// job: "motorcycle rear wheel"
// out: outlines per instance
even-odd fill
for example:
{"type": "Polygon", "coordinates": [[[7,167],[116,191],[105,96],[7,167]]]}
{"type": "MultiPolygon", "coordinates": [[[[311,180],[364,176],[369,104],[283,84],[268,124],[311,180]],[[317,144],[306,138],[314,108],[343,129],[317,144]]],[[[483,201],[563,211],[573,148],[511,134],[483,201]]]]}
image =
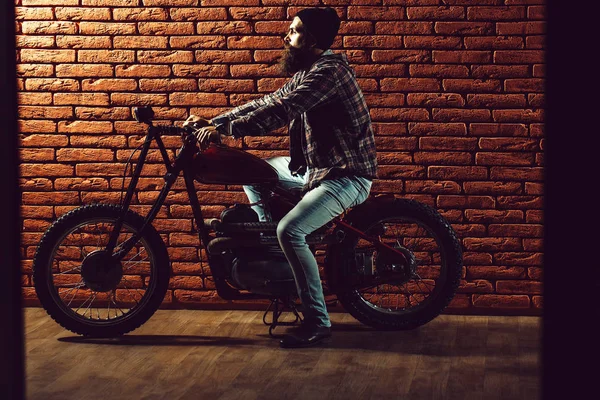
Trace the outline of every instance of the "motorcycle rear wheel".
{"type": "MultiPolygon", "coordinates": [[[[414,272],[391,282],[364,289],[347,289],[338,293],[338,299],[345,309],[360,322],[377,329],[388,330],[402,330],[413,329],[430,321],[440,314],[451,301],[458,287],[462,271],[462,251],[460,243],[450,224],[433,208],[414,200],[396,199],[393,201],[379,206],[366,213],[362,213],[352,221],[354,226],[370,235],[377,236],[383,241],[393,247],[407,249],[414,257],[416,267],[414,272]]],[[[349,237],[333,249],[332,253],[334,265],[339,268],[339,263],[350,262],[342,254],[349,251],[370,254],[368,248],[371,244],[361,239],[349,237]]],[[[401,262],[382,260],[382,257],[377,258],[376,251],[372,250],[373,258],[373,268],[377,273],[386,268],[390,271],[401,262]]],[[[352,264],[351,268],[358,268],[352,264]]]]}
{"type": "MultiPolygon", "coordinates": [[[[168,288],[170,273],[168,253],[159,233],[150,225],[146,227],[139,241],[119,262],[113,261],[108,253],[104,251],[110,233],[121,212],[120,207],[106,204],[94,204],[80,207],[69,212],[53,223],[44,235],[37,249],[33,263],[33,276],[35,289],[39,300],[46,311],[58,324],[75,333],[93,337],[115,337],[136,329],[148,320],[160,306],[168,288]]],[[[135,232],[139,232],[145,220],[141,216],[129,210],[126,215],[117,242],[117,247],[135,232]]]]}

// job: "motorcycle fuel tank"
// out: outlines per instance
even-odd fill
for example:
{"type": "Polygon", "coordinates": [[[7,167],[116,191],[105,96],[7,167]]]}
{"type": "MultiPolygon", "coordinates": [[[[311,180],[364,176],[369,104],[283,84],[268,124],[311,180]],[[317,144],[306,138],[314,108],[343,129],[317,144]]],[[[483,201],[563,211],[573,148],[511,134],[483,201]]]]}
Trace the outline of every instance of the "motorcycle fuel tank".
{"type": "Polygon", "coordinates": [[[250,185],[270,183],[278,183],[278,176],[276,170],[269,164],[263,160],[253,155],[242,150],[216,144],[211,144],[208,148],[196,154],[192,162],[195,173],[195,178],[202,183],[211,184],[229,184],[250,185]]]}

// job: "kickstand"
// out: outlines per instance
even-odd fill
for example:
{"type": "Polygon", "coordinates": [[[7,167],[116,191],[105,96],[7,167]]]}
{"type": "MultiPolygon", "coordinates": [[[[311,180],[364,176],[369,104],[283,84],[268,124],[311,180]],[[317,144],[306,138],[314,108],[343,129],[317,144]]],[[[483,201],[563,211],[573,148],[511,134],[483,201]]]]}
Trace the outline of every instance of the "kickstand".
{"type": "Polygon", "coordinates": [[[302,323],[303,320],[298,311],[293,301],[289,299],[285,299],[275,298],[277,299],[272,299],[270,304],[263,316],[263,323],[269,327],[269,336],[275,338],[279,338],[283,336],[282,334],[277,335],[273,333],[274,329],[278,326],[295,326],[298,322],[302,323]],[[279,320],[280,317],[285,311],[294,313],[295,320],[291,322],[284,322],[279,320]],[[269,323],[267,320],[267,316],[270,311],[272,311],[272,319],[269,323]]]}

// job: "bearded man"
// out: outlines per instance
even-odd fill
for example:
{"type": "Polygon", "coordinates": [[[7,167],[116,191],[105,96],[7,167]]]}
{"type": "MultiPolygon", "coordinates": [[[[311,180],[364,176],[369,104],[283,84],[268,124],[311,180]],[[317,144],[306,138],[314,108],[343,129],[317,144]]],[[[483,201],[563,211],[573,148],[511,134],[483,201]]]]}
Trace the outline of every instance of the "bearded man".
{"type": "MultiPolygon", "coordinates": [[[[333,8],[303,8],[294,18],[284,39],[284,49],[280,64],[284,73],[293,75],[291,79],[275,92],[240,106],[208,121],[211,125],[198,130],[197,136],[201,148],[205,148],[211,141],[220,142],[221,134],[235,137],[264,135],[287,124],[290,137],[290,156],[266,159],[277,171],[283,188],[303,188],[304,195],[297,205],[278,222],[277,235],[281,247],[293,271],[299,297],[303,306],[304,321],[301,327],[281,340],[281,347],[304,347],[316,344],[331,336],[331,323],[327,311],[317,263],[305,240],[306,236],[318,229],[349,208],[365,202],[369,194],[373,178],[377,177],[376,151],[370,115],[360,88],[344,54],[335,54],[330,49],[340,25],[340,19],[333,8]]],[[[260,192],[251,186],[243,186],[251,203],[260,202],[260,192]]],[[[257,204],[253,207],[262,222],[269,219],[263,207],[257,204]]],[[[201,121],[199,117],[192,115],[184,124],[201,121]]]]}

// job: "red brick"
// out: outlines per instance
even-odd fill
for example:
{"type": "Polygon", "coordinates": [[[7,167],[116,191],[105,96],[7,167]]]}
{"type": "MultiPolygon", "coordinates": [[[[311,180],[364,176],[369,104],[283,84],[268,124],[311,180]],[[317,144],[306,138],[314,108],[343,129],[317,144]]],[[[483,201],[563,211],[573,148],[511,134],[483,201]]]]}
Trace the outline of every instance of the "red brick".
{"type": "Polygon", "coordinates": [[[199,90],[209,92],[254,92],[254,81],[249,79],[200,79],[199,84],[199,90]]]}
{"type": "Polygon", "coordinates": [[[496,34],[501,35],[533,35],[537,34],[540,35],[546,33],[546,22],[536,22],[528,21],[526,22],[498,22],[496,25],[496,34]]]}
{"type": "MultiPolygon", "coordinates": [[[[234,20],[249,20],[253,21],[264,20],[276,20],[285,19],[285,9],[282,7],[230,7],[229,12],[234,20]]],[[[287,30],[280,31],[284,34],[287,30]]]]}
{"type": "MultiPolygon", "coordinates": [[[[495,205],[495,200],[490,196],[463,196],[465,195],[457,196],[447,195],[443,195],[438,197],[438,207],[443,208],[493,208],[495,205]]],[[[500,234],[495,236],[501,236],[500,234]]]]}
{"type": "Polygon", "coordinates": [[[48,134],[33,134],[29,135],[20,135],[19,145],[23,147],[62,147],[67,145],[69,141],[68,137],[66,135],[48,134]]]}
{"type": "Polygon", "coordinates": [[[45,149],[37,148],[35,149],[19,149],[19,158],[20,162],[53,161],[54,159],[54,149],[45,149]]]}
{"type": "Polygon", "coordinates": [[[518,210],[496,210],[475,209],[471,210],[465,210],[465,216],[467,221],[487,223],[493,222],[500,223],[517,223],[524,222],[523,212],[518,210]]]}
{"type": "Polygon", "coordinates": [[[493,261],[492,260],[492,256],[490,253],[476,252],[463,252],[463,265],[467,266],[468,265],[491,265],[493,261]]]}
{"type": "Polygon", "coordinates": [[[430,165],[467,165],[472,163],[472,157],[470,153],[464,152],[415,152],[414,157],[415,163],[419,164],[430,165]]]}
{"type": "Polygon", "coordinates": [[[490,63],[492,60],[492,55],[490,51],[469,50],[459,51],[433,50],[432,55],[434,63],[463,64],[478,63],[476,64],[490,63]]]}
{"type": "Polygon", "coordinates": [[[279,77],[281,74],[281,72],[278,65],[260,64],[244,64],[240,65],[230,65],[230,72],[232,77],[243,77],[247,78],[252,77],[259,77],[270,76],[279,77]]]}
{"type": "Polygon", "coordinates": [[[219,93],[171,93],[169,96],[169,105],[214,105],[223,106],[227,105],[227,100],[225,94],[219,93]]]}
{"type": "MultiPolygon", "coordinates": [[[[172,21],[208,21],[227,20],[227,9],[220,7],[205,7],[204,3],[202,8],[184,7],[186,8],[172,8],[169,10],[172,21]]],[[[175,5],[168,0],[159,0],[171,7],[175,5]]],[[[193,5],[198,5],[197,0],[182,0],[192,4],[193,5]]]]}
{"type": "Polygon", "coordinates": [[[22,195],[22,200],[23,204],[41,204],[45,205],[66,204],[79,204],[80,201],[78,192],[63,192],[54,191],[50,192],[24,192],[22,195]]]}
{"type": "Polygon", "coordinates": [[[470,134],[477,136],[501,136],[505,137],[528,136],[527,126],[523,124],[508,124],[486,123],[471,123],[469,129],[470,127],[470,134]]]}
{"type": "Polygon", "coordinates": [[[507,6],[479,7],[467,7],[467,19],[472,20],[500,21],[505,20],[514,20],[525,19],[526,7],[520,6],[507,6]]]}
{"type": "MultiPolygon", "coordinates": [[[[17,64],[17,70],[16,68],[17,76],[22,77],[48,77],[54,75],[54,69],[52,65],[36,64],[17,64]]],[[[22,95],[23,93],[18,94],[22,95]]]]}
{"type": "Polygon", "coordinates": [[[494,24],[490,22],[462,22],[455,21],[451,22],[435,22],[435,31],[437,34],[448,35],[458,35],[462,36],[469,35],[490,35],[494,33],[494,24]]]}
{"type": "Polygon", "coordinates": [[[531,6],[527,7],[527,18],[530,20],[545,20],[546,18],[546,8],[547,7],[539,5],[541,6],[531,6]]]}
{"type": "Polygon", "coordinates": [[[21,176],[25,177],[52,176],[71,176],[73,172],[73,167],[68,165],[56,164],[51,164],[47,163],[43,164],[35,164],[22,163],[20,166],[20,172],[21,176]]]}
{"type": "MultiPolygon", "coordinates": [[[[341,35],[346,34],[373,34],[373,22],[367,21],[342,21],[339,29],[337,33],[341,35]]],[[[279,32],[286,32],[286,28],[279,32]]],[[[278,33],[277,31],[273,33],[278,33]]]]}
{"type": "Polygon", "coordinates": [[[230,49],[278,49],[283,48],[283,41],[281,37],[265,36],[229,36],[227,39],[227,47],[230,49]]]}
{"type": "Polygon", "coordinates": [[[473,306],[483,308],[498,308],[503,309],[526,308],[530,308],[530,301],[528,295],[505,295],[483,294],[473,294],[473,306]]]}
{"type": "Polygon", "coordinates": [[[496,94],[467,94],[467,104],[472,107],[479,108],[508,108],[525,107],[527,103],[524,95],[496,94]]]}
{"type": "Polygon", "coordinates": [[[468,37],[464,38],[465,49],[476,49],[474,50],[483,49],[521,49],[525,47],[523,39],[521,37],[511,36],[496,36],[492,37],[468,37]]]}
{"type": "Polygon", "coordinates": [[[105,79],[101,78],[99,79],[83,79],[81,84],[83,91],[99,91],[103,92],[118,91],[129,91],[137,89],[137,84],[136,80],[132,79],[105,79]]]}
{"type": "Polygon", "coordinates": [[[45,48],[54,47],[55,43],[54,36],[30,36],[16,35],[16,48],[45,48]]]}
{"type": "Polygon", "coordinates": [[[171,72],[171,68],[167,65],[143,65],[135,64],[133,65],[117,65],[115,68],[115,76],[120,77],[165,77],[169,76],[171,72]]]}
{"type": "Polygon", "coordinates": [[[539,150],[539,140],[534,139],[522,138],[480,138],[479,141],[479,147],[483,150],[497,150],[512,151],[510,150],[519,151],[530,151],[539,150]]]}
{"type": "Polygon", "coordinates": [[[479,280],[469,281],[461,280],[457,293],[494,293],[494,288],[491,282],[481,279],[477,279],[479,280]]]}
{"type": "MultiPolygon", "coordinates": [[[[423,137],[419,139],[419,148],[422,150],[475,150],[477,145],[477,138],[467,138],[445,137],[423,137]]],[[[471,171],[474,172],[475,170],[471,171]]]]}
{"type": "Polygon", "coordinates": [[[534,78],[528,79],[505,79],[505,92],[544,92],[544,79],[534,78]]]}
{"type": "Polygon", "coordinates": [[[144,63],[150,63],[154,64],[161,63],[189,63],[193,62],[193,51],[173,50],[163,50],[159,51],[145,50],[141,50],[137,52],[137,58],[139,62],[144,63]]]}
{"type": "Polygon", "coordinates": [[[405,103],[403,94],[393,93],[365,93],[364,97],[367,103],[371,107],[392,107],[403,106],[405,103]]]}
{"type": "Polygon", "coordinates": [[[500,65],[472,65],[472,74],[473,78],[481,79],[498,78],[519,78],[526,77],[530,76],[529,67],[526,65],[516,65],[512,66],[500,65]]]}
{"type": "Polygon", "coordinates": [[[440,89],[440,84],[439,80],[430,78],[383,78],[381,81],[381,91],[410,91],[414,92],[425,91],[436,91],[440,89]]]}
{"type": "Polygon", "coordinates": [[[20,216],[23,218],[53,218],[53,210],[52,206],[31,206],[21,205],[20,210],[20,216]]]}
{"type": "Polygon", "coordinates": [[[21,62],[75,62],[75,50],[54,50],[32,49],[20,49],[21,57],[21,62]]]}
{"type": "Polygon", "coordinates": [[[344,47],[371,48],[394,48],[394,49],[403,47],[402,41],[402,37],[389,35],[368,35],[366,36],[344,36],[343,39],[344,47]]]}
{"type": "Polygon", "coordinates": [[[537,167],[491,167],[490,172],[490,178],[495,179],[513,180],[532,181],[543,181],[543,168],[537,167]]]}
{"type": "Polygon", "coordinates": [[[488,228],[489,234],[495,236],[526,237],[541,238],[543,235],[543,226],[538,224],[490,224],[488,228]]]}
{"type": "Polygon", "coordinates": [[[494,121],[501,122],[544,122],[544,110],[542,109],[532,110],[534,109],[520,109],[516,110],[493,110],[493,117],[494,121]]]}
{"type": "MultiPolygon", "coordinates": [[[[509,267],[505,266],[467,266],[467,278],[472,279],[506,279],[508,278],[517,279],[526,277],[526,268],[514,266],[509,267]]],[[[509,238],[505,238],[505,240],[509,240],[509,238]]]]}
{"type": "Polygon", "coordinates": [[[56,77],[111,77],[113,74],[113,69],[114,67],[109,64],[60,64],[56,66],[56,77]]]}
{"type": "Polygon", "coordinates": [[[370,21],[389,20],[395,20],[404,19],[404,7],[386,6],[348,6],[347,11],[347,16],[348,20],[366,20],[370,21]]]}
{"type": "Polygon", "coordinates": [[[429,51],[421,50],[372,50],[372,58],[374,62],[384,62],[407,63],[414,63],[431,62],[431,56],[429,51]]]}
{"type": "Polygon", "coordinates": [[[60,191],[79,190],[106,190],[108,187],[108,182],[103,178],[91,177],[93,178],[59,178],[55,179],[54,184],[55,189],[60,191]]]}
{"type": "Polygon", "coordinates": [[[56,35],[56,46],[60,48],[69,48],[73,49],[88,48],[98,48],[103,49],[111,47],[111,41],[109,36],[87,36],[65,35],[56,35]]]}
{"type": "Polygon", "coordinates": [[[438,194],[442,193],[447,194],[455,194],[460,193],[461,189],[459,185],[455,182],[449,181],[436,181],[422,180],[414,181],[408,180],[404,182],[405,192],[408,193],[431,193],[438,194]]]}
{"type": "Polygon", "coordinates": [[[56,157],[57,161],[62,162],[76,161],[87,162],[112,161],[114,158],[114,151],[107,149],[76,149],[68,148],[66,149],[58,149],[56,152],[56,157]]]}
{"type": "Polygon", "coordinates": [[[411,135],[415,135],[419,136],[423,135],[446,136],[463,136],[467,134],[466,124],[462,123],[409,123],[409,131],[411,135]]]}
{"type": "Polygon", "coordinates": [[[466,194],[517,194],[521,193],[522,189],[520,182],[513,182],[483,181],[481,182],[463,182],[463,189],[466,194]]]}
{"type": "Polygon", "coordinates": [[[489,121],[491,118],[489,110],[465,109],[444,109],[434,108],[432,111],[433,120],[437,121],[450,122],[468,122],[489,121]]]}
{"type": "Polygon", "coordinates": [[[27,106],[19,106],[18,109],[20,118],[33,119],[40,118],[61,119],[65,119],[73,117],[73,112],[72,107],[49,107],[27,106]]]}
{"type": "Polygon", "coordinates": [[[539,50],[498,50],[494,52],[494,58],[493,62],[500,64],[524,64],[543,63],[545,59],[544,52],[539,50]]]}
{"type": "Polygon", "coordinates": [[[534,155],[531,153],[512,153],[504,152],[506,153],[498,152],[478,152],[475,157],[475,163],[478,165],[495,165],[510,166],[508,165],[517,166],[528,166],[534,164],[534,155]]]}
{"type": "Polygon", "coordinates": [[[531,223],[540,223],[540,224],[544,222],[544,214],[542,210],[527,210],[526,213],[526,221],[524,222],[531,223]]]}
{"type": "Polygon", "coordinates": [[[53,18],[52,8],[48,7],[34,7],[36,8],[28,7],[15,7],[15,16],[17,21],[30,20],[52,20],[53,18]]]}
{"type": "Polygon", "coordinates": [[[496,282],[496,287],[497,293],[514,294],[519,294],[523,293],[528,294],[542,294],[542,282],[531,281],[525,280],[518,280],[512,281],[508,280],[504,281],[505,280],[496,282]]]}
{"type": "Polygon", "coordinates": [[[370,64],[368,65],[354,65],[353,68],[355,72],[357,77],[398,77],[406,75],[404,66],[400,65],[374,64],[370,64]]]}
{"type": "Polygon", "coordinates": [[[139,84],[140,90],[146,92],[162,92],[185,91],[193,91],[197,90],[197,84],[195,79],[140,79],[139,84]]]}
{"type": "Polygon", "coordinates": [[[56,132],[56,123],[51,121],[43,120],[18,120],[18,127],[20,133],[51,133],[56,132]]]}
{"type": "MultiPolygon", "coordinates": [[[[196,51],[195,58],[197,62],[210,64],[211,63],[243,63],[252,62],[252,55],[250,51],[246,50],[204,50],[202,51],[196,51]]],[[[264,62],[258,59],[255,61],[264,62]]]]}
{"type": "Polygon", "coordinates": [[[112,106],[113,105],[127,105],[131,106],[150,105],[163,105],[167,104],[167,94],[149,94],[127,93],[112,93],[110,96],[112,106]]]}
{"type": "Polygon", "coordinates": [[[526,194],[535,195],[542,195],[544,192],[542,183],[529,182],[525,182],[525,192],[526,194]]]}
{"type": "Polygon", "coordinates": [[[107,94],[101,93],[56,93],[54,96],[54,105],[94,105],[105,106],[109,104],[109,99],[107,94]]]}
{"type": "Polygon", "coordinates": [[[408,108],[371,108],[370,111],[371,117],[373,121],[425,121],[429,119],[429,115],[426,109],[408,108]]]}
{"type": "Polygon", "coordinates": [[[462,42],[461,37],[449,36],[404,36],[404,47],[408,49],[456,49],[461,48],[462,42]]]}
{"type": "Polygon", "coordinates": [[[434,65],[426,64],[409,64],[409,73],[411,77],[420,77],[443,78],[454,78],[467,77],[469,74],[469,70],[466,66],[460,65],[448,65],[438,64],[434,65]]]}
{"type": "Polygon", "coordinates": [[[22,24],[22,30],[23,34],[77,34],[77,25],[75,22],[63,21],[24,21],[22,24]]]}
{"type": "Polygon", "coordinates": [[[147,49],[164,49],[168,47],[168,38],[161,36],[115,36],[113,39],[113,44],[115,48],[147,49]]]}
{"type": "Polygon", "coordinates": [[[152,7],[148,7],[145,1],[144,4],[147,7],[141,8],[113,8],[113,20],[140,21],[160,21],[168,19],[168,13],[166,9],[162,8],[152,7]]]}
{"type": "Polygon", "coordinates": [[[127,142],[125,136],[109,135],[98,135],[90,136],[78,134],[70,137],[70,143],[72,146],[83,147],[91,147],[108,148],[121,147],[125,146],[127,142]]]}
{"type": "Polygon", "coordinates": [[[124,23],[102,22],[79,22],[79,33],[86,35],[113,35],[136,34],[136,23],[124,23]]]}
{"type": "Polygon", "coordinates": [[[378,174],[380,179],[406,179],[425,178],[425,167],[421,166],[417,166],[411,165],[399,166],[383,165],[378,167],[378,174]]]}
{"type": "Polygon", "coordinates": [[[461,180],[484,179],[487,177],[487,169],[483,167],[467,166],[452,167],[448,166],[430,166],[428,169],[428,177],[434,179],[444,179],[461,180]]]}
{"type": "Polygon", "coordinates": [[[543,205],[543,198],[539,196],[498,196],[498,207],[504,209],[542,209],[543,205]]]}
{"type": "MultiPolygon", "coordinates": [[[[224,77],[228,76],[228,66],[224,65],[212,64],[214,65],[206,64],[198,64],[190,65],[181,64],[177,65],[173,65],[173,73],[175,76],[190,77],[198,78],[199,77],[224,77]]],[[[233,70],[234,65],[230,66],[233,70]]]]}
{"type": "Polygon", "coordinates": [[[463,241],[464,249],[471,251],[489,251],[493,252],[514,250],[512,251],[522,250],[521,240],[517,238],[503,237],[493,237],[491,238],[465,238],[463,241]]]}
{"type": "Polygon", "coordinates": [[[464,7],[444,6],[437,7],[427,6],[422,6],[420,7],[407,7],[406,11],[408,19],[413,20],[432,20],[434,21],[450,19],[463,19],[465,16],[464,7]]]}
{"type": "Polygon", "coordinates": [[[528,36],[527,38],[526,36],[525,47],[528,49],[545,49],[546,47],[546,37],[544,36],[528,36]]]}
{"type": "Polygon", "coordinates": [[[79,21],[83,20],[87,21],[104,20],[111,20],[111,14],[109,8],[100,8],[78,7],[56,7],[54,10],[57,20],[68,20],[79,21]]]}

